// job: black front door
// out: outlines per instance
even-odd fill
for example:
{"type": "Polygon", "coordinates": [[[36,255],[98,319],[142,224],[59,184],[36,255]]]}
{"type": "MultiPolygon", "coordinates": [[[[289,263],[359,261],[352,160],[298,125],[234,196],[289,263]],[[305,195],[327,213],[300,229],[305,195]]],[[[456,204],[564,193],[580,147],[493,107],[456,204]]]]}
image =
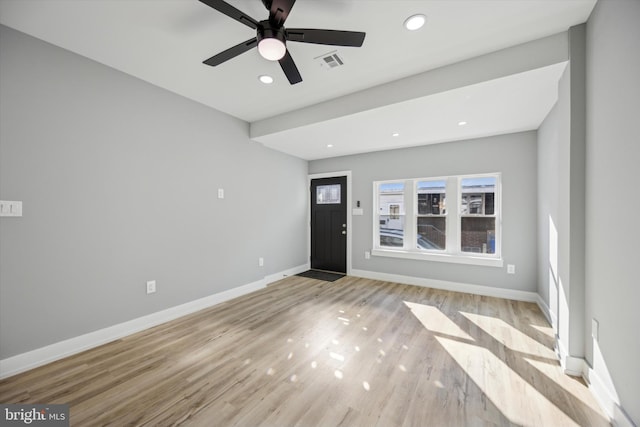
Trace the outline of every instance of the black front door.
{"type": "Polygon", "coordinates": [[[311,268],[321,270],[346,273],[347,212],[346,199],[347,201],[346,177],[312,179],[311,184],[311,268]]]}

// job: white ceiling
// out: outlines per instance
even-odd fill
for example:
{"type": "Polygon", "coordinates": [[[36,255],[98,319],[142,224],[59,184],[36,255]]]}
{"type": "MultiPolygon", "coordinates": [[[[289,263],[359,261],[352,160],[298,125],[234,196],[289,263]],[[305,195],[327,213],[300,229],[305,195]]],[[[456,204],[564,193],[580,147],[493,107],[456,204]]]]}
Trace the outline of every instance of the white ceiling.
{"type": "Polygon", "coordinates": [[[560,63],[535,70],[410,100],[327,121],[312,124],[254,138],[272,148],[309,160],[382,150],[458,140],[537,129],[557,99],[557,83],[567,63],[560,63]]]}
{"type": "MultiPolygon", "coordinates": [[[[365,31],[367,35],[362,48],[341,48],[292,42],[287,45],[303,77],[302,84],[289,85],[278,64],[262,59],[255,49],[216,67],[203,66],[202,61],[227,48],[255,36],[253,30],[194,0],[0,0],[0,23],[64,48],[249,122],[263,121],[273,116],[282,115],[446,65],[561,32],[586,21],[597,0],[298,0],[287,20],[286,27],[319,28],[365,31]],[[331,70],[321,67],[317,57],[336,49],[346,65],[331,70]],[[426,26],[415,32],[406,31],[401,23],[413,13],[425,13],[428,18],[426,26]],[[267,86],[256,80],[259,74],[271,74],[276,82],[267,86]]],[[[560,64],[360,112],[255,137],[266,145],[302,158],[310,159],[460,139],[537,128],[553,104],[557,82],[564,65],[560,64]],[[469,123],[465,126],[456,126],[461,119],[469,123]],[[389,136],[396,131],[402,134],[397,137],[389,136]],[[325,146],[330,142],[335,146],[330,149],[325,146]]],[[[267,13],[260,0],[228,0],[234,6],[258,20],[266,19],[267,13]]]]}

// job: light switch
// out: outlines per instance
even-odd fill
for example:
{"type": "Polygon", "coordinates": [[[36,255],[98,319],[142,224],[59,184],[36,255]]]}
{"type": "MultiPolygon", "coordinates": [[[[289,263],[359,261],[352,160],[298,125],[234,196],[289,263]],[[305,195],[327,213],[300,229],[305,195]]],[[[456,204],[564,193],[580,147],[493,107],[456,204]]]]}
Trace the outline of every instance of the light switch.
{"type": "Polygon", "coordinates": [[[146,293],[148,294],[155,293],[156,291],[156,281],[154,280],[150,281],[147,281],[146,284],[146,293]]]}
{"type": "Polygon", "coordinates": [[[361,208],[353,208],[352,211],[352,215],[355,216],[359,216],[363,215],[363,209],[361,208]]]}
{"type": "Polygon", "coordinates": [[[5,217],[22,217],[22,201],[0,201],[0,216],[5,217]]]}

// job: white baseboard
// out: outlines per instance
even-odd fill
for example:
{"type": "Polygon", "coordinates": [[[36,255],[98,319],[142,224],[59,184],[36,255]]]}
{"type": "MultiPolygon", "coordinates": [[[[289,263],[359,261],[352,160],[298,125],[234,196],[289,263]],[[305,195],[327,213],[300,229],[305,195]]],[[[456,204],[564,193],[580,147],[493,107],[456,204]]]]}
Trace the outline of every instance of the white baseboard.
{"type": "Polygon", "coordinates": [[[615,392],[612,392],[595,370],[588,366],[587,366],[585,378],[589,386],[590,391],[593,394],[603,410],[610,418],[612,425],[616,427],[635,427],[634,423],[619,404],[615,392]]]}
{"type": "Polygon", "coordinates": [[[433,279],[423,278],[363,270],[353,269],[350,275],[376,280],[380,280],[400,283],[432,288],[480,295],[522,301],[531,302],[537,302],[539,297],[537,293],[517,290],[491,287],[482,285],[478,285],[455,282],[433,279]]]}
{"type": "Polygon", "coordinates": [[[279,273],[267,276],[263,279],[163,310],[115,325],[49,345],[4,359],[0,360],[0,379],[11,376],[110,342],[143,330],[215,305],[266,287],[266,285],[289,275],[298,273],[306,270],[306,264],[279,273]]]}
{"type": "Polygon", "coordinates": [[[265,280],[265,285],[275,282],[284,278],[304,272],[310,269],[310,265],[311,264],[307,263],[302,265],[274,274],[266,276],[264,280],[265,280]]]}
{"type": "Polygon", "coordinates": [[[541,311],[545,317],[549,324],[553,326],[557,320],[555,314],[556,313],[551,312],[551,310],[547,303],[545,302],[539,294],[536,294],[537,298],[536,297],[536,302],[541,311]]]}
{"type": "Polygon", "coordinates": [[[559,360],[564,373],[571,376],[582,377],[586,380],[586,376],[587,366],[585,359],[580,357],[571,356],[566,349],[562,341],[556,338],[556,354],[559,360]]]}
{"type": "Polygon", "coordinates": [[[585,360],[582,358],[566,355],[560,359],[560,362],[565,374],[572,376],[579,377],[584,377],[585,365],[585,360]]]}
{"type": "MultiPolygon", "coordinates": [[[[563,344],[556,337],[556,352],[565,374],[575,376],[581,376],[589,386],[590,391],[615,427],[635,427],[635,425],[619,404],[615,393],[610,390],[605,384],[597,373],[588,364],[585,359],[569,356],[563,344]]],[[[555,317],[541,297],[538,295],[538,305],[551,325],[555,324],[555,317]]]]}
{"type": "MultiPolygon", "coordinates": [[[[556,337],[556,354],[561,364],[561,366],[565,374],[572,376],[582,377],[586,380],[587,365],[585,359],[581,357],[577,357],[569,355],[561,341],[556,337]]],[[[556,324],[557,319],[555,315],[539,294],[537,298],[536,302],[549,323],[552,325],[556,324]]]]}

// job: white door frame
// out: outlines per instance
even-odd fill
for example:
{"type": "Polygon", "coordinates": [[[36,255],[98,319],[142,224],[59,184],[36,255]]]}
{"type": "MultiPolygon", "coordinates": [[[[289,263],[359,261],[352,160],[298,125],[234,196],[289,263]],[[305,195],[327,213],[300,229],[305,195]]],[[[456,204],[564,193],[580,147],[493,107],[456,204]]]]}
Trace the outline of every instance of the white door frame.
{"type": "Polygon", "coordinates": [[[350,276],[352,269],[352,214],[351,210],[352,202],[352,172],[350,171],[340,171],[323,173],[311,174],[308,175],[307,198],[307,204],[308,218],[307,222],[308,226],[307,242],[308,254],[307,259],[310,266],[311,254],[311,192],[309,191],[312,179],[340,177],[346,177],[347,183],[347,198],[346,202],[347,218],[347,236],[346,259],[346,274],[350,276]]]}

